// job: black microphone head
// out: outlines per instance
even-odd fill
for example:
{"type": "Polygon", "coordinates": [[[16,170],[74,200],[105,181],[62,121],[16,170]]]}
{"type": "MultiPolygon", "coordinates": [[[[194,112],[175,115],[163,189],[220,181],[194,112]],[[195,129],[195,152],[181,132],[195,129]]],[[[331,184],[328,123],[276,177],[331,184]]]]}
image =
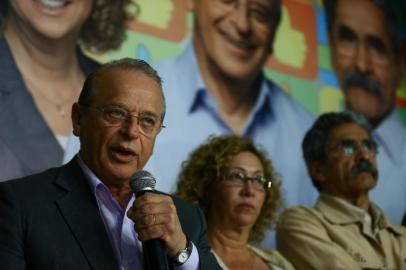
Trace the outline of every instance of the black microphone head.
{"type": "Polygon", "coordinates": [[[138,171],[131,177],[130,184],[132,191],[136,194],[141,191],[152,190],[154,190],[156,182],[155,178],[147,171],[142,170],[138,171]]]}

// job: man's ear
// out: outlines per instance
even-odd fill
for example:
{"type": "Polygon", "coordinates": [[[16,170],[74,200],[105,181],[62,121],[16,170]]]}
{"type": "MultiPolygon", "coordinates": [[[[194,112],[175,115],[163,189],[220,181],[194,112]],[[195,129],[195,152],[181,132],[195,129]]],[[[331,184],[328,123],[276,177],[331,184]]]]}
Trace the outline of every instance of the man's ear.
{"type": "Polygon", "coordinates": [[[307,163],[308,171],[312,179],[320,185],[324,185],[323,184],[326,180],[326,178],[324,170],[324,166],[322,162],[318,161],[310,161],[307,163]]]}
{"type": "Polygon", "coordinates": [[[71,117],[73,129],[73,134],[78,137],[79,137],[80,133],[80,122],[82,114],[80,107],[78,103],[74,103],[72,107],[71,117]]]}

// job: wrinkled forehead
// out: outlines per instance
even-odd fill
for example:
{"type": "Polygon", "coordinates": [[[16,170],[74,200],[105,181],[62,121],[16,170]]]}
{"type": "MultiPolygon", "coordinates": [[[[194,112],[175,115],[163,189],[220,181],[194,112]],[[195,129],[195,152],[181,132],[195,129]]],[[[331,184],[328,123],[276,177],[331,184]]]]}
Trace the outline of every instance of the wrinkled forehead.
{"type": "Polygon", "coordinates": [[[152,78],[143,72],[117,68],[104,70],[98,75],[93,84],[94,95],[93,99],[95,103],[110,103],[119,101],[130,106],[133,102],[140,103],[145,103],[151,105],[156,105],[160,112],[162,112],[164,104],[163,103],[162,90],[160,85],[152,78]]]}
{"type": "Polygon", "coordinates": [[[386,32],[387,28],[387,24],[385,18],[384,12],[378,7],[369,0],[338,0],[336,11],[336,18],[334,24],[337,27],[341,27],[345,26],[349,28],[355,32],[362,34],[369,34],[379,36],[383,38],[389,38],[389,36],[386,32]]]}
{"type": "Polygon", "coordinates": [[[239,168],[243,169],[247,171],[262,171],[263,169],[263,165],[261,160],[256,153],[247,150],[243,150],[236,154],[236,155],[232,156],[231,160],[228,162],[227,167],[239,168]]]}
{"type": "Polygon", "coordinates": [[[328,142],[329,144],[333,144],[345,140],[362,141],[367,139],[371,139],[371,137],[369,133],[362,127],[356,123],[346,123],[338,126],[330,130],[328,142]]]}

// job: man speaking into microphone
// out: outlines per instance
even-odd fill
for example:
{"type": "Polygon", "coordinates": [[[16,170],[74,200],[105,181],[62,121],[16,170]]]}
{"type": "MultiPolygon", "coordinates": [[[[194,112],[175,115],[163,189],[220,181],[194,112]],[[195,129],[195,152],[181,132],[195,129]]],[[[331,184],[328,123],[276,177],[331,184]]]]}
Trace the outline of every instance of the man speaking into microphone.
{"type": "MultiPolygon", "coordinates": [[[[68,270],[95,269],[148,269],[143,256],[167,264],[168,269],[220,269],[209,250],[203,214],[198,208],[179,199],[163,194],[151,192],[136,197],[130,186],[130,182],[134,174],[142,169],[152,154],[156,137],[163,127],[165,105],[160,76],[146,63],[139,60],[124,59],[106,64],[87,77],[78,102],[72,106],[73,133],[80,138],[81,146],[79,154],[66,165],[24,178],[0,183],[0,265],[2,270],[32,269],[64,269],[68,270]],[[149,255],[141,246],[149,241],[163,246],[163,255],[148,249],[149,255]]],[[[31,153],[35,155],[43,155],[47,153],[31,153]]]]}

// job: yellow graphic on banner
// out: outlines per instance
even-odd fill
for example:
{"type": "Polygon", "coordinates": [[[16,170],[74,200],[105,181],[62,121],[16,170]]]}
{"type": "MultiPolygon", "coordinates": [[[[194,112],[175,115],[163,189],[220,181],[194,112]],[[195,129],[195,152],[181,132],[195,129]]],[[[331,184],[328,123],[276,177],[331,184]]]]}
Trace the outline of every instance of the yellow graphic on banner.
{"type": "Polygon", "coordinates": [[[297,68],[303,68],[306,56],[307,50],[307,46],[305,36],[302,32],[294,29],[291,24],[291,18],[287,8],[283,5],[282,12],[282,18],[276,38],[274,45],[274,55],[281,63],[297,68]]]}
{"type": "Polygon", "coordinates": [[[321,88],[320,95],[320,113],[333,112],[337,112],[342,110],[343,108],[343,95],[341,91],[332,87],[331,87],[326,86],[321,88]]]}
{"type": "Polygon", "coordinates": [[[140,12],[137,18],[137,20],[146,24],[162,29],[167,29],[171,20],[172,12],[174,8],[172,0],[136,0],[135,3],[139,6],[140,12]]]}

